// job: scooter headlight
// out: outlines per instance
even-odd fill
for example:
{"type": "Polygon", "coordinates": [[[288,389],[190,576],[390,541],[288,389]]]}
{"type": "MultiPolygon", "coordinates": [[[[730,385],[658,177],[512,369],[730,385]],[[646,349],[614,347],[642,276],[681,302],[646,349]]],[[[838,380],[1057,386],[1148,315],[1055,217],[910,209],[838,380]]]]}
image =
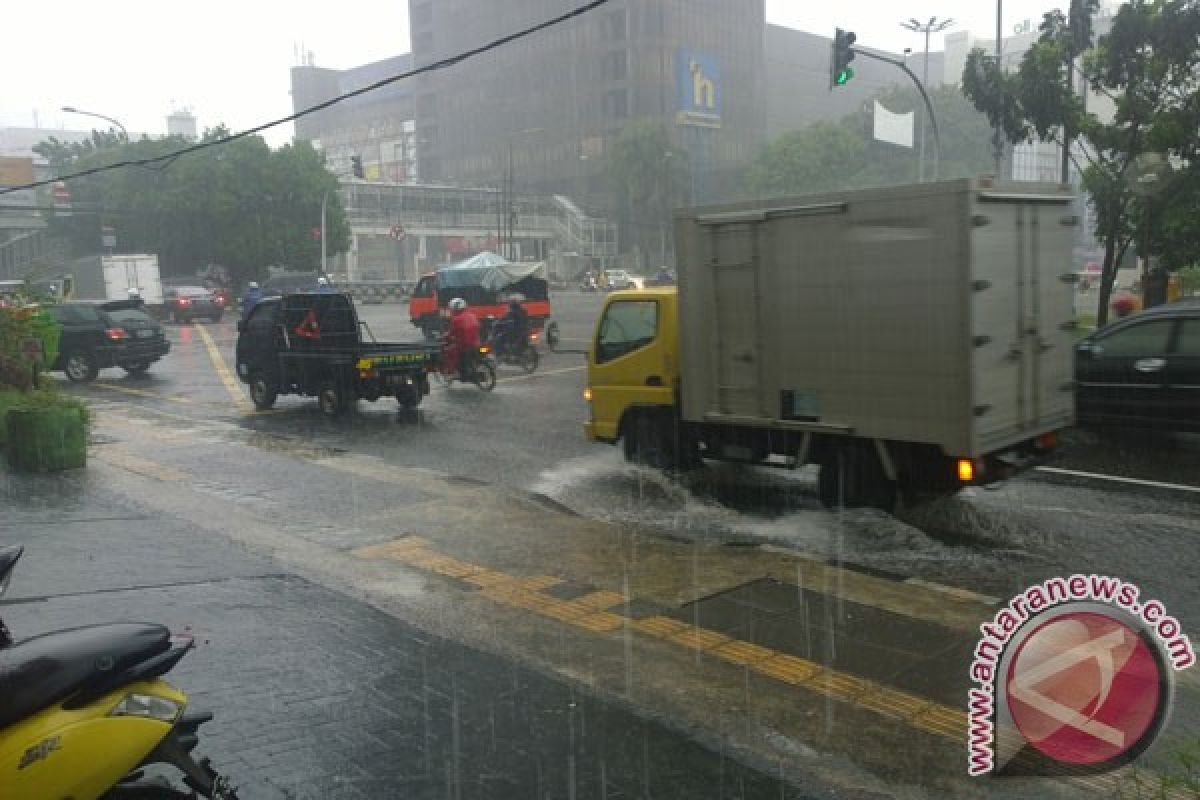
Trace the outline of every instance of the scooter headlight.
{"type": "Polygon", "coordinates": [[[110,712],[110,716],[128,716],[154,719],[167,723],[174,723],[183,711],[183,706],[173,700],[153,695],[130,693],[123,698],[110,712]]]}

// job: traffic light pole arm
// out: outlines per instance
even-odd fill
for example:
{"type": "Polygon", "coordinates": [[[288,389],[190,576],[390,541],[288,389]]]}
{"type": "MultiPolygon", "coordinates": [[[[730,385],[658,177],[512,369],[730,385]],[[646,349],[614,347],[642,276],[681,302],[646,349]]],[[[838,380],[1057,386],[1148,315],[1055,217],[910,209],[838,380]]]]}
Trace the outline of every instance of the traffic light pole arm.
{"type": "Polygon", "coordinates": [[[905,72],[911,79],[919,91],[926,107],[928,115],[932,125],[935,143],[934,164],[934,180],[938,181],[941,151],[940,133],[936,116],[930,99],[925,88],[919,79],[903,61],[891,58],[865,50],[852,48],[854,53],[896,66],[905,72]]]}

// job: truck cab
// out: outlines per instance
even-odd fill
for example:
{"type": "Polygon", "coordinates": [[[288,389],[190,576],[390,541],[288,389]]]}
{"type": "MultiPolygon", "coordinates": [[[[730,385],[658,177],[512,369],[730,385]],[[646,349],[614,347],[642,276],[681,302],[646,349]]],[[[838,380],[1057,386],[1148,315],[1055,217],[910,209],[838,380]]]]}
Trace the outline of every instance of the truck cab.
{"type": "Polygon", "coordinates": [[[584,392],[592,407],[584,431],[590,440],[612,444],[623,438],[627,449],[637,447],[639,438],[647,448],[656,434],[647,436],[651,429],[666,428],[673,417],[678,387],[677,298],[674,286],[642,290],[618,291],[609,295],[597,323],[588,356],[589,386],[584,392]]]}

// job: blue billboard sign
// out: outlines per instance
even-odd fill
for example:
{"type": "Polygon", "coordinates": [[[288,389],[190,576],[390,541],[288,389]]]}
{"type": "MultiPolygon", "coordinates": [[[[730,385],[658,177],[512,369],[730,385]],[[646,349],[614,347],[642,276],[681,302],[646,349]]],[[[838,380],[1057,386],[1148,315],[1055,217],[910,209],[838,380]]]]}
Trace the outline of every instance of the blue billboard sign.
{"type": "Polygon", "coordinates": [[[676,69],[678,109],[676,117],[678,124],[714,128],[721,128],[721,94],[719,61],[714,56],[681,48],[676,55],[676,69]]]}

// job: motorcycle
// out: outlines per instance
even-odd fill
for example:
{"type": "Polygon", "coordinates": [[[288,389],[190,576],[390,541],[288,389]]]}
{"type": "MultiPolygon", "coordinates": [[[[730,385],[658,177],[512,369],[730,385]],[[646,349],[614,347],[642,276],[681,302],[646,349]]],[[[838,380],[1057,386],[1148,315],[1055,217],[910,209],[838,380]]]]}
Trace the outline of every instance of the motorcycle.
{"type": "MultiPolygon", "coordinates": [[[[485,392],[491,392],[496,387],[496,366],[490,345],[485,344],[479,346],[470,365],[470,382],[475,384],[478,388],[485,392]]],[[[448,366],[446,357],[438,360],[437,374],[443,386],[449,387],[454,381],[463,379],[457,368],[451,370],[448,366]]],[[[443,352],[447,343],[443,339],[443,352]]]]}
{"type": "Polygon", "coordinates": [[[526,336],[523,341],[515,345],[509,341],[502,326],[493,326],[488,340],[485,344],[490,350],[496,361],[499,365],[518,366],[522,368],[526,374],[534,372],[539,365],[540,357],[536,348],[533,343],[538,335],[533,333],[526,336]]]}
{"type": "MultiPolygon", "coordinates": [[[[190,753],[198,745],[198,728],[213,717],[211,713],[187,712],[187,695],[161,679],[195,646],[191,636],[174,636],[162,625],[129,623],[92,625],[51,632],[14,642],[8,628],[0,620],[0,797],[28,800],[120,800],[124,798],[183,800],[199,796],[211,800],[238,800],[234,788],[203,758],[197,761],[190,753]],[[170,785],[164,777],[147,778],[147,767],[171,766],[182,773],[187,790],[170,785]]],[[[0,547],[0,596],[4,593],[23,547],[0,547]]]]}

